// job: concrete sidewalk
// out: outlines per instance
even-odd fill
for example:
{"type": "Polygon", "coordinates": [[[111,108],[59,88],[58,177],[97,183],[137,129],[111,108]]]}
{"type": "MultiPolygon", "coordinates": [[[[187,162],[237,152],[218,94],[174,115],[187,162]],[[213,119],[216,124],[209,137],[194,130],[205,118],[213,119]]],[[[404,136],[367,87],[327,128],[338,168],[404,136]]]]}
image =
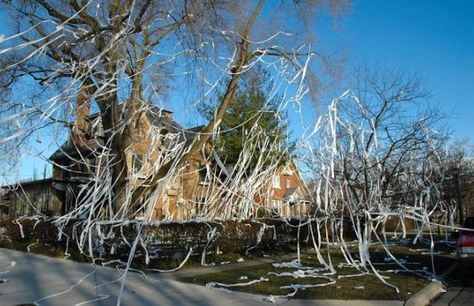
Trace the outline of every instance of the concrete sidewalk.
{"type": "MultiPolygon", "coordinates": [[[[7,283],[0,283],[0,306],[6,306],[36,302],[40,305],[75,305],[81,303],[81,305],[116,305],[121,283],[120,280],[121,274],[115,269],[83,263],[20,252],[0,248],[0,279],[8,279],[7,283]],[[12,261],[17,264],[12,266],[12,261]]],[[[128,273],[121,301],[121,305],[230,305],[272,305],[263,300],[263,296],[241,293],[221,291],[191,284],[187,284],[164,278],[147,278],[137,273],[128,273]]],[[[403,301],[309,300],[299,300],[277,299],[275,304],[284,304],[289,306],[304,305],[350,306],[374,305],[393,306],[403,305],[403,301]]]]}
{"type": "Polygon", "coordinates": [[[187,278],[205,274],[217,273],[220,272],[229,271],[241,268],[245,268],[260,265],[267,263],[273,263],[274,260],[267,258],[257,258],[259,259],[246,260],[242,262],[235,262],[213,266],[202,266],[186,268],[173,272],[157,273],[152,275],[168,279],[172,279],[177,280],[183,278],[187,278]]]}

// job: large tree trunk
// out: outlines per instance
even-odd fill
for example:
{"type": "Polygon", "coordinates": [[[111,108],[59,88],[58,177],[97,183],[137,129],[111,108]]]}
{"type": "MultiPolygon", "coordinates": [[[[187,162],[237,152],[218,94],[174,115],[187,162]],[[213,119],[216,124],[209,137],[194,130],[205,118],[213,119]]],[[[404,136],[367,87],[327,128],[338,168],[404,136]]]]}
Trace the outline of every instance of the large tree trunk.
{"type": "MultiPolygon", "coordinates": [[[[110,213],[113,215],[117,214],[126,201],[127,185],[127,176],[128,172],[125,155],[125,148],[122,134],[120,131],[120,115],[118,99],[117,95],[113,91],[104,99],[99,101],[99,105],[104,132],[106,147],[110,149],[109,158],[107,162],[111,165],[112,187],[112,210],[110,213]]],[[[124,211],[121,212],[123,215],[124,211]]]]}
{"type": "MultiPolygon", "coordinates": [[[[194,140],[183,155],[179,157],[179,165],[184,166],[190,163],[191,159],[196,155],[209,140],[213,131],[218,128],[224,117],[228,107],[235,94],[240,76],[244,72],[244,68],[251,59],[252,55],[249,51],[250,39],[249,35],[257,17],[260,13],[265,2],[265,0],[260,0],[257,6],[250,17],[243,31],[242,36],[243,38],[240,44],[240,48],[237,59],[235,60],[231,70],[231,77],[228,83],[220,105],[219,106],[213,119],[201,130],[199,135],[194,140]]],[[[160,168],[154,176],[149,184],[152,189],[158,184],[161,179],[168,175],[173,162],[168,162],[160,168]]],[[[142,189],[135,194],[134,193],[134,198],[138,198],[144,195],[144,189],[142,189]]]]}

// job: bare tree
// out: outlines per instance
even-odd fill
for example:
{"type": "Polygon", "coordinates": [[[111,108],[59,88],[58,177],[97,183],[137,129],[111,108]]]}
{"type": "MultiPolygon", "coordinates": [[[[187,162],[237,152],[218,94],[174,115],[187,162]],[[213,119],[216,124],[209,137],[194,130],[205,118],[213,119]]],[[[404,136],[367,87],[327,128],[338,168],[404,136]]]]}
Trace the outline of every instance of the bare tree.
{"type": "Polygon", "coordinates": [[[429,93],[425,90],[417,77],[403,72],[382,71],[380,67],[356,69],[354,76],[354,93],[358,98],[356,102],[342,108],[340,115],[349,120],[351,134],[341,127],[340,139],[347,158],[343,161],[344,165],[342,172],[350,187],[354,196],[362,203],[370,202],[370,189],[379,184],[381,198],[377,200],[382,202],[387,198],[394,198],[394,186],[401,176],[421,169],[407,169],[407,161],[413,161],[422,166],[424,161],[437,146],[441,135],[432,132],[437,126],[441,117],[437,112],[430,108],[428,103],[429,93]]]}
{"type": "MultiPolygon", "coordinates": [[[[384,70],[378,66],[370,67],[365,66],[354,70],[351,82],[351,91],[333,107],[335,112],[333,137],[337,138],[338,164],[336,176],[345,181],[355,201],[361,205],[369,207],[373,201],[380,203],[396,198],[403,202],[400,193],[396,192],[399,188],[399,180],[405,175],[417,174],[423,177],[423,164],[435,151],[439,150],[446,135],[436,130],[442,119],[441,115],[429,105],[429,95],[418,78],[407,73],[384,70]],[[374,198],[374,188],[377,189],[377,198],[374,198]],[[415,168],[409,169],[413,164],[415,168]]],[[[318,136],[315,141],[326,141],[318,136]]]]}
{"type": "MultiPolygon", "coordinates": [[[[27,136],[28,132],[46,125],[59,123],[69,125],[77,146],[86,146],[80,138],[88,133],[85,120],[92,110],[98,110],[103,128],[105,142],[100,145],[107,156],[111,180],[113,211],[118,211],[126,201],[143,197],[145,188],[136,188],[131,192],[128,179],[127,150],[131,147],[140,116],[156,98],[157,88],[166,87],[166,83],[183,82],[183,77],[174,80],[171,75],[186,75],[181,71],[188,69],[198,73],[186,73],[191,76],[199,75],[207,85],[207,92],[213,93],[217,83],[226,88],[213,117],[182,152],[158,167],[146,185],[156,189],[171,169],[186,166],[218,127],[233,96],[241,75],[252,69],[256,62],[271,58],[278,59],[271,64],[283,76],[293,75],[288,82],[298,84],[296,101],[300,99],[309,87],[302,80],[311,73],[309,59],[321,53],[314,52],[314,47],[300,47],[310,35],[290,35],[287,30],[301,26],[304,22],[295,18],[301,16],[310,17],[326,2],[284,1],[277,5],[260,1],[157,1],[153,0],[69,1],[42,0],[38,1],[3,1],[4,8],[11,14],[15,34],[2,40],[1,53],[14,55],[17,60],[1,70],[11,75],[10,89],[25,81],[36,87],[33,102],[21,104],[34,119],[29,119],[30,125],[22,130],[21,135],[27,136]],[[295,15],[291,23],[273,17],[282,13],[295,15]],[[272,27],[261,26],[269,23],[272,27]]],[[[333,13],[338,4],[345,1],[330,1],[333,13]]],[[[13,134],[3,139],[9,140],[20,135],[13,134]]]]}
{"type": "Polygon", "coordinates": [[[472,158],[472,148],[466,140],[461,141],[447,142],[446,149],[439,161],[440,168],[443,168],[444,177],[440,178],[444,197],[446,202],[452,202],[456,203],[457,213],[457,221],[461,225],[466,215],[473,211],[472,202],[474,191],[474,162],[472,158]]]}
{"type": "Polygon", "coordinates": [[[409,219],[415,222],[417,233],[414,241],[418,240],[426,229],[431,230],[433,215],[437,212],[454,213],[452,203],[444,200],[442,182],[447,175],[440,163],[446,138],[439,128],[442,117],[429,107],[429,95],[417,78],[405,73],[396,73],[384,71],[377,67],[369,68],[355,70],[351,88],[332,101],[328,108],[328,112],[322,116],[313,127],[313,132],[303,139],[304,146],[307,150],[308,166],[313,170],[314,178],[310,185],[313,190],[316,218],[333,232],[333,237],[346,252],[345,259],[363,273],[372,273],[389,286],[372,265],[369,248],[374,239],[381,244],[389,255],[405,270],[410,270],[397,261],[389,249],[385,228],[388,218],[396,217],[399,221],[405,239],[407,231],[405,220],[409,219]],[[343,235],[348,225],[359,243],[359,254],[357,261],[349,254],[343,235]]]}

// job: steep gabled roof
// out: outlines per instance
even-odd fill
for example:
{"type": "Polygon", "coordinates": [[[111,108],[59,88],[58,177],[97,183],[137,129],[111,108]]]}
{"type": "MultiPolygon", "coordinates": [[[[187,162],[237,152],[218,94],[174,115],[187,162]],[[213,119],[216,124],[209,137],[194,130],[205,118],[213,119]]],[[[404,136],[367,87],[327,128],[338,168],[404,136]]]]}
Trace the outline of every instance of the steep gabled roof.
{"type": "Polygon", "coordinates": [[[169,132],[176,133],[183,132],[185,129],[175,121],[171,117],[172,112],[155,106],[151,106],[151,107],[147,109],[145,113],[150,122],[154,126],[163,126],[167,128],[169,132]]]}
{"type": "MultiPolygon", "coordinates": [[[[172,119],[171,111],[151,105],[144,111],[151,125],[153,126],[162,128],[169,133],[179,134],[180,142],[186,142],[187,145],[192,142],[203,126],[198,126],[188,129],[186,129],[172,119]]],[[[70,142],[66,142],[57,149],[48,159],[52,161],[57,161],[65,159],[76,158],[81,155],[86,156],[104,145],[104,140],[100,137],[94,137],[94,138],[86,141],[85,145],[80,148],[70,142]]],[[[99,113],[94,113],[88,117],[88,121],[92,121],[99,117],[99,113]]],[[[122,104],[118,107],[122,108],[124,104],[122,104]]]]}
{"type": "Polygon", "coordinates": [[[48,159],[52,161],[57,161],[67,159],[76,158],[80,156],[87,157],[91,153],[103,146],[104,142],[103,139],[98,138],[92,139],[86,142],[86,144],[80,148],[72,144],[67,141],[56,150],[48,159]]]}

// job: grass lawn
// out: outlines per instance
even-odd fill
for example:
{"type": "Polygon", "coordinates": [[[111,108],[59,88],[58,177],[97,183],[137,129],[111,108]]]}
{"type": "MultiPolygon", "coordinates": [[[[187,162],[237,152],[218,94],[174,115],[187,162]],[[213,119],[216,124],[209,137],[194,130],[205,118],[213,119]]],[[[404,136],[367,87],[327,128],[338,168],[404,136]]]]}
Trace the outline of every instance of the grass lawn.
{"type": "MultiPolygon", "coordinates": [[[[306,299],[358,299],[381,300],[406,300],[428,284],[431,280],[409,273],[402,272],[396,273],[382,271],[393,270],[402,270],[397,264],[385,264],[386,254],[377,247],[371,254],[372,261],[384,264],[375,266],[386,279],[386,281],[398,287],[401,293],[397,293],[394,289],[382,283],[376,276],[368,275],[339,279],[338,276],[360,274],[355,268],[337,268],[337,264],[343,262],[342,254],[335,250],[330,252],[338,274],[331,276],[337,283],[326,286],[299,290],[293,298],[306,299]]],[[[328,279],[316,278],[295,278],[291,276],[275,276],[267,273],[272,272],[278,273],[295,271],[298,269],[282,268],[277,268],[270,264],[264,264],[256,266],[223,272],[206,274],[180,279],[180,281],[203,285],[209,282],[216,282],[225,284],[244,283],[264,277],[270,281],[257,283],[247,286],[226,288],[230,290],[266,295],[286,295],[294,291],[292,289],[283,289],[279,287],[295,284],[306,285],[328,283],[328,279]],[[242,275],[247,279],[241,279],[242,275]]],[[[431,260],[429,255],[422,255],[418,252],[414,252],[409,247],[397,246],[390,249],[397,258],[405,260],[409,269],[417,270],[425,269],[431,272],[431,260]]],[[[435,267],[438,273],[442,272],[455,262],[452,256],[438,255],[435,258],[435,267]]],[[[303,255],[302,262],[303,266],[320,267],[313,256],[303,255]]],[[[291,260],[288,256],[282,260],[291,260]]]]}

